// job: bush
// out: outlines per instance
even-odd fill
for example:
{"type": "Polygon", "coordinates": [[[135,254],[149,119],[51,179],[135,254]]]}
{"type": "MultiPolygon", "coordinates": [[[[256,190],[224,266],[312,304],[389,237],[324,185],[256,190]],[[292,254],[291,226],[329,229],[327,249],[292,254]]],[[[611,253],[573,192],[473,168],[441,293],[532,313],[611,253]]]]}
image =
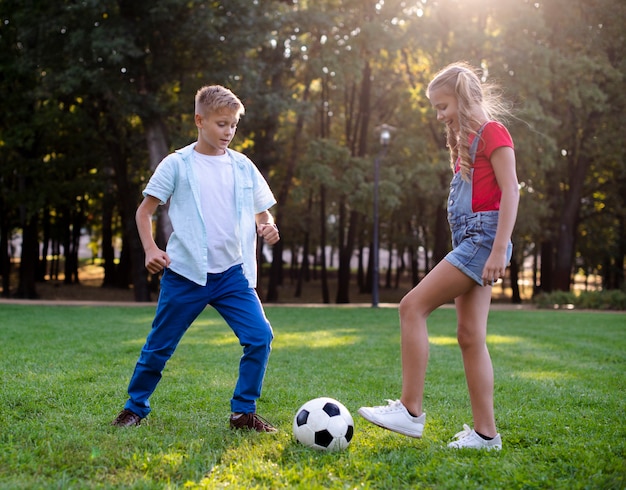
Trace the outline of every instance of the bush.
{"type": "Polygon", "coordinates": [[[547,309],[560,309],[571,308],[582,309],[605,310],[626,310],[626,292],[621,290],[606,290],[604,291],[592,291],[582,292],[578,295],[572,292],[558,291],[550,293],[540,293],[533,298],[533,302],[538,308],[547,309]]]}

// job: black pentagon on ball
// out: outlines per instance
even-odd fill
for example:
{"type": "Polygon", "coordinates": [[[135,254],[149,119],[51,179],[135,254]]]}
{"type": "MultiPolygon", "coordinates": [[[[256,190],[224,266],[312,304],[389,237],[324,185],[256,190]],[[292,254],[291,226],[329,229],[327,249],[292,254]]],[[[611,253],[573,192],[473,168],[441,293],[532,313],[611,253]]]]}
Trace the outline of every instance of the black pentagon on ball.
{"type": "Polygon", "coordinates": [[[354,433],[354,428],[352,425],[348,425],[348,428],[346,433],[345,436],[346,441],[349,443],[353,437],[354,433]]]}
{"type": "Polygon", "coordinates": [[[336,404],[329,402],[328,402],[323,406],[323,411],[327,413],[329,417],[337,416],[340,415],[340,409],[336,404]]]}
{"type": "Polygon", "coordinates": [[[305,408],[298,413],[296,420],[298,426],[301,426],[306,424],[308,419],[309,413],[305,408]]]}
{"type": "Polygon", "coordinates": [[[327,448],[332,442],[333,441],[333,437],[328,430],[322,430],[315,433],[315,443],[319,446],[327,448]]]}

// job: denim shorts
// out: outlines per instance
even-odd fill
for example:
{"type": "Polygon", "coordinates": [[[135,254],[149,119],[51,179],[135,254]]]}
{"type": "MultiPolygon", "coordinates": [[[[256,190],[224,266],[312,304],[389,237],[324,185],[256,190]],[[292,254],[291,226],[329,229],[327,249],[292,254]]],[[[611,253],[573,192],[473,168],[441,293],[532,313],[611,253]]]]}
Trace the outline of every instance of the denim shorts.
{"type": "MultiPolygon", "coordinates": [[[[450,220],[450,227],[452,235],[452,242],[453,250],[446,255],[445,260],[460,270],[483,287],[482,273],[486,262],[492,250],[498,223],[498,211],[492,212],[475,213],[467,216],[460,216],[450,220]]],[[[512,256],[512,245],[510,241],[507,248],[507,264],[512,256]]]]}

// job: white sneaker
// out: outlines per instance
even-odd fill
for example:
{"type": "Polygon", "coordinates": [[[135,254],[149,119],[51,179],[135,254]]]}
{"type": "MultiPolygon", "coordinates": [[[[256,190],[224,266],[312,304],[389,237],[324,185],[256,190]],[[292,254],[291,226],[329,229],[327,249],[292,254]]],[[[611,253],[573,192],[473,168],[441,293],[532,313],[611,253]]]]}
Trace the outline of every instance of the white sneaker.
{"type": "Polygon", "coordinates": [[[381,427],[410,437],[421,438],[425,422],[425,412],[418,417],[412,416],[400,400],[387,400],[388,405],[384,406],[368,407],[361,407],[358,411],[359,415],[370,422],[381,427]]]}
{"type": "Polygon", "coordinates": [[[486,440],[481,437],[472,429],[466,424],[464,424],[464,430],[454,435],[457,440],[448,444],[448,447],[453,448],[467,448],[492,450],[502,450],[502,443],[500,434],[498,434],[491,440],[486,440]]]}

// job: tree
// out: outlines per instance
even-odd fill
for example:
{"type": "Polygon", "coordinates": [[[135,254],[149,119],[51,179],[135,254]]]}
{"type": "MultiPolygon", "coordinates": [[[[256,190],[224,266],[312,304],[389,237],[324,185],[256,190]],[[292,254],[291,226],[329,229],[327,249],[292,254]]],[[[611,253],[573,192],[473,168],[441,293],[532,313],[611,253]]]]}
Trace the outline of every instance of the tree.
{"type": "MultiPolygon", "coordinates": [[[[177,0],[21,2],[2,0],[0,4],[0,85],[5,95],[0,123],[0,270],[4,295],[10,294],[10,238],[17,232],[23,236],[19,295],[36,296],[35,282],[58,270],[57,252],[64,254],[66,281],[77,281],[76,242],[84,228],[101,237],[106,286],[133,287],[137,300],[149,300],[152,285],[145,271],[133,216],[145,181],[165,154],[194,140],[193,95],[202,84],[222,83],[240,95],[247,109],[232,147],[248,154],[268,179],[280,202],[275,211],[283,240],[273,249],[266,299],[278,300],[284,273],[284,250],[292,251],[291,271],[299,269],[297,290],[301,292],[311,259],[322,266],[322,301],[329,303],[327,249],[339,252],[337,302],[349,302],[353,258],[358,250],[358,285],[363,293],[371,289],[371,265],[366,269],[372,227],[373,163],[378,151],[376,127],[383,123],[397,127],[380,171],[381,243],[400,259],[395,284],[409,266],[413,285],[451,248],[444,203],[451,174],[442,128],[437,122],[423,91],[434,73],[451,61],[466,60],[480,68],[485,79],[498,82],[514,105],[514,115],[507,123],[515,141],[522,198],[515,233],[511,277],[514,300],[519,300],[518,280],[530,260],[537,290],[569,289],[574,272],[602,275],[605,288],[623,286],[625,247],[625,160],[619,134],[626,102],[623,28],[626,6],[618,0],[549,0],[542,2],[481,0],[420,2],[354,0],[309,2],[273,1],[269,2],[177,0]],[[120,236],[124,239],[118,264],[112,242],[120,236]]],[[[157,240],[164,245],[170,232],[165,207],[156,226],[157,240]]]]}

